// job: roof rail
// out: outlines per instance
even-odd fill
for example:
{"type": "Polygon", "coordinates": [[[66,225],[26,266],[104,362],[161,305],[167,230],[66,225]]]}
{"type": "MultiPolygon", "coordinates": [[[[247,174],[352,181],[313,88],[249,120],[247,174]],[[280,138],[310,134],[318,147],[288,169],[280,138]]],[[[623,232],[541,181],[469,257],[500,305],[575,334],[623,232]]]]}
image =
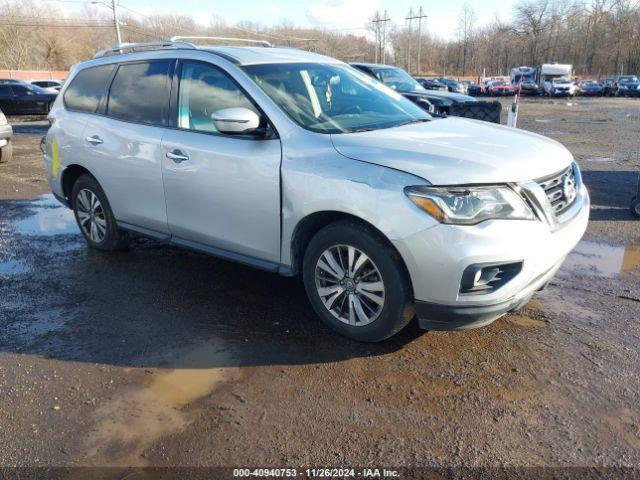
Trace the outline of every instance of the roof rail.
{"type": "Polygon", "coordinates": [[[185,40],[207,40],[226,41],[243,42],[248,43],[259,44],[263,47],[270,48],[274,46],[271,43],[265,40],[251,39],[240,38],[232,37],[225,37],[203,36],[173,36],[168,41],[177,42],[185,40]]]}
{"type": "Polygon", "coordinates": [[[101,50],[96,53],[93,58],[98,58],[106,56],[110,54],[118,54],[125,53],[125,49],[131,52],[131,53],[141,49],[166,48],[180,48],[195,49],[196,47],[192,43],[179,41],[167,40],[162,40],[164,41],[137,43],[124,43],[118,46],[113,47],[101,50]]]}

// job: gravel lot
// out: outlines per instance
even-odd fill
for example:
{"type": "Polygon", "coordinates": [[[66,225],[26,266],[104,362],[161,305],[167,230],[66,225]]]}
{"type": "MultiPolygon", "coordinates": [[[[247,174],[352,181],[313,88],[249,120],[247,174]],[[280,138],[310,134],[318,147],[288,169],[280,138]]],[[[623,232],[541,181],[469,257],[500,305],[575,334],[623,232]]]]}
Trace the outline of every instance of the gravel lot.
{"type": "Polygon", "coordinates": [[[594,202],[588,232],[552,284],[518,314],[506,316],[488,327],[466,332],[420,332],[415,324],[391,341],[375,345],[359,344],[332,334],[313,314],[299,282],[142,239],[125,253],[105,254],[86,249],[70,213],[48,197],[38,145],[47,123],[23,118],[14,124],[16,135],[13,161],[0,167],[0,466],[305,466],[484,467],[511,466],[566,467],[640,467],[640,224],[627,209],[640,171],[640,99],[564,99],[530,99],[521,104],[519,127],[553,137],[566,145],[579,161],[594,202]]]}

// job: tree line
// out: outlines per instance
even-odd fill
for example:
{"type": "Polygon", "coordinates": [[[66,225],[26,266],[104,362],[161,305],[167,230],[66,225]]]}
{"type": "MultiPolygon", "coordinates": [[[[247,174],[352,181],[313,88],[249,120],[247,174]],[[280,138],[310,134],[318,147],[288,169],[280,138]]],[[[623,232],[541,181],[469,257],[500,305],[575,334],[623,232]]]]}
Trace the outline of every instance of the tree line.
{"type": "MultiPolygon", "coordinates": [[[[142,15],[124,7],[119,9],[123,42],[153,41],[176,35],[216,36],[266,39],[275,44],[301,48],[348,61],[373,62],[382,58],[380,51],[384,47],[386,62],[400,66],[416,74],[441,74],[459,76],[504,75],[513,67],[522,65],[535,66],[548,62],[571,63],[579,75],[610,75],[640,72],[640,0],[520,0],[515,5],[508,21],[497,18],[488,24],[478,25],[476,10],[466,3],[460,11],[457,28],[447,40],[430,34],[427,20],[418,36],[417,29],[390,22],[385,27],[385,35],[375,35],[375,24],[371,23],[353,31],[298,27],[287,21],[268,27],[256,22],[241,22],[232,25],[213,15],[206,24],[187,15],[142,15]],[[417,56],[419,42],[421,47],[419,62],[417,56]]],[[[111,10],[88,5],[78,14],[65,16],[53,3],[30,0],[0,0],[0,69],[63,70],[78,62],[91,57],[97,50],[116,44],[111,10]]],[[[371,19],[380,18],[380,11],[371,19]]]]}

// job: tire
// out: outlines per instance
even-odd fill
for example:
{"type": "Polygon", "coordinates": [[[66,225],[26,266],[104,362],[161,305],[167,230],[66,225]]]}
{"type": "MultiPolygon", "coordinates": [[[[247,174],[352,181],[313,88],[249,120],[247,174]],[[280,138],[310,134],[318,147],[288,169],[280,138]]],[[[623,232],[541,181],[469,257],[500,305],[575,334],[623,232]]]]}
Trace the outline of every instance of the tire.
{"type": "Polygon", "coordinates": [[[107,197],[99,184],[93,176],[86,174],[79,177],[72,188],[71,202],[75,217],[81,232],[90,247],[101,251],[115,251],[127,248],[130,239],[127,233],[118,229],[115,218],[110,207],[107,197]],[[97,198],[98,202],[92,212],[93,196],[97,198]],[[94,232],[92,223],[96,225],[94,232]]]}
{"type": "Polygon", "coordinates": [[[635,196],[632,200],[631,204],[630,209],[633,215],[640,218],[640,198],[635,196]]]}
{"type": "Polygon", "coordinates": [[[7,144],[8,145],[6,145],[0,149],[0,163],[6,163],[10,161],[12,157],[13,151],[13,146],[11,140],[9,140],[7,144]]]}
{"type": "Polygon", "coordinates": [[[313,237],[305,252],[303,263],[303,276],[305,288],[313,308],[318,315],[330,328],[347,337],[361,342],[376,342],[384,340],[394,335],[404,328],[413,318],[415,312],[411,286],[408,274],[400,256],[387,240],[370,227],[356,221],[347,220],[334,223],[323,228],[313,237]],[[344,267],[343,283],[337,283],[340,275],[329,274],[320,266],[322,261],[325,267],[331,263],[325,260],[327,251],[336,253],[335,249],[340,249],[338,254],[332,257],[343,266],[349,266],[349,247],[354,250],[351,265],[357,266],[362,259],[362,253],[368,258],[353,272],[349,273],[349,267],[344,267]],[[325,301],[321,298],[319,289],[327,289],[327,285],[343,290],[328,307],[324,302],[331,303],[331,298],[325,295],[325,301]],[[370,286],[378,285],[377,289],[368,290],[363,288],[364,283],[370,286]],[[373,297],[377,298],[376,302],[370,301],[373,297]]]}

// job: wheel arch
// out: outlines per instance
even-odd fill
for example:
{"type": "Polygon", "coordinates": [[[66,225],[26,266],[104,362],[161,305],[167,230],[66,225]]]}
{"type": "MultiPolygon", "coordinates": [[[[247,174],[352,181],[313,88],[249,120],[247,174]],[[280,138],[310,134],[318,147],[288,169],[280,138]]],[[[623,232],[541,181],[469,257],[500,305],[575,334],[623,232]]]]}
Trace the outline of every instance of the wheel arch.
{"type": "Polygon", "coordinates": [[[331,224],[340,221],[349,220],[362,225],[373,231],[382,240],[395,252],[407,277],[413,296],[413,289],[412,280],[405,262],[401,254],[383,232],[369,222],[355,215],[340,211],[327,210],[312,213],[301,219],[294,228],[291,240],[291,265],[293,275],[299,274],[302,270],[302,264],[306,250],[311,240],[318,231],[331,224]]]}
{"type": "Polygon", "coordinates": [[[71,205],[71,194],[73,186],[79,177],[85,174],[90,175],[95,178],[92,174],[86,167],[77,164],[73,164],[66,167],[63,172],[62,175],[61,183],[63,195],[71,205]]]}

